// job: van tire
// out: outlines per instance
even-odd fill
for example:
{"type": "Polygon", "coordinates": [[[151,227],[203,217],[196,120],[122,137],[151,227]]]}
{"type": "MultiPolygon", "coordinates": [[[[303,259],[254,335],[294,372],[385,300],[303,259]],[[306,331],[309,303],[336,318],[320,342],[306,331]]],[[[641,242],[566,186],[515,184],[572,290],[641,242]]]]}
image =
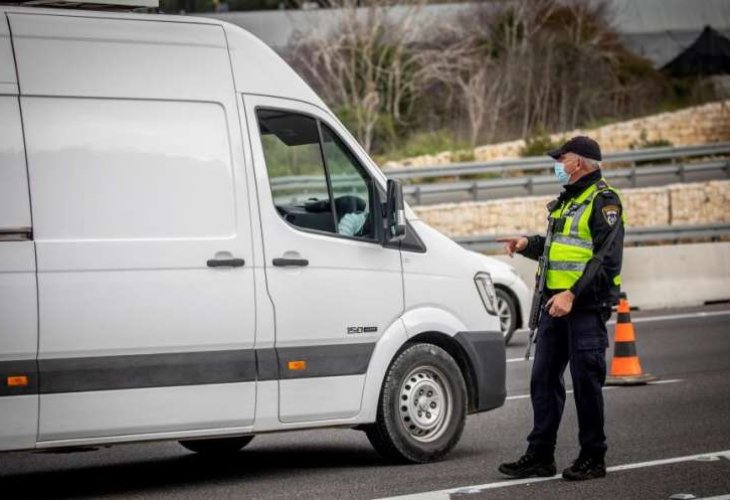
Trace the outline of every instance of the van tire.
{"type": "Polygon", "coordinates": [[[189,440],[182,440],[178,443],[190,451],[201,454],[210,455],[222,455],[236,453],[252,441],[254,435],[243,436],[224,438],[203,439],[189,440]]]}
{"type": "Polygon", "coordinates": [[[378,404],[376,422],[365,427],[366,434],[373,447],[384,457],[397,462],[424,463],[441,460],[457,444],[463,432],[467,413],[467,392],[464,378],[455,360],[444,349],[432,344],[423,343],[410,346],[398,355],[386,373],[378,404]]]}

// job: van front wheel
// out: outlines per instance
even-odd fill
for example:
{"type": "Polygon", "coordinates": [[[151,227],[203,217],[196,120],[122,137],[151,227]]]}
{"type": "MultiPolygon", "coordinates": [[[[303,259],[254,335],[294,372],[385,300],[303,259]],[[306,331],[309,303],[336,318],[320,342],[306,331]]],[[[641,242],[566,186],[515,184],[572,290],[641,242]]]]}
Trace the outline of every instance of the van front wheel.
{"type": "Polygon", "coordinates": [[[517,317],[516,306],[514,300],[508,292],[501,288],[497,287],[496,289],[496,308],[500,323],[500,329],[503,335],[506,344],[509,343],[516,329],[517,317]]]}
{"type": "Polygon", "coordinates": [[[236,453],[250,442],[255,437],[251,435],[249,436],[242,436],[226,438],[201,439],[191,440],[183,440],[179,442],[183,447],[196,453],[210,455],[219,455],[236,453]]]}
{"type": "Polygon", "coordinates": [[[365,430],[369,441],[379,453],[387,458],[401,462],[424,463],[441,459],[458,443],[464,428],[467,409],[467,399],[465,382],[457,363],[446,351],[432,344],[416,344],[403,351],[392,364],[387,372],[379,400],[376,422],[367,426],[365,430]]]}

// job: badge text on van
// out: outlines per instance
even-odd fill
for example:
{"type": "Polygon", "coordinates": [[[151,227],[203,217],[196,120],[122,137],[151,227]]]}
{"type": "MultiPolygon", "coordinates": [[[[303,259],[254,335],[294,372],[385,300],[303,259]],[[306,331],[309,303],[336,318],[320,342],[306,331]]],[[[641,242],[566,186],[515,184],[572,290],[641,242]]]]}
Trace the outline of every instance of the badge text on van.
{"type": "Polygon", "coordinates": [[[349,335],[369,333],[374,333],[378,331],[378,328],[374,326],[359,326],[355,327],[347,327],[347,334],[349,335]]]}

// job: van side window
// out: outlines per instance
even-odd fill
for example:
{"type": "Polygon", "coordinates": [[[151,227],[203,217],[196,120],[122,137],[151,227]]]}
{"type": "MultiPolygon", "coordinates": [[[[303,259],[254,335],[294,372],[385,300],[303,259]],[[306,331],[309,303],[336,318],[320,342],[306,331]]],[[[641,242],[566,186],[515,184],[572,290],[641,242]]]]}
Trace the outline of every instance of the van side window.
{"type": "Polygon", "coordinates": [[[308,116],[290,112],[274,110],[257,110],[261,139],[274,202],[279,213],[288,222],[299,227],[339,234],[344,236],[374,240],[372,205],[373,184],[371,179],[342,142],[329,127],[308,116]]]}
{"type": "MultiPolygon", "coordinates": [[[[23,102],[23,116],[27,138],[28,168],[34,197],[33,220],[35,237],[41,240],[106,240],[117,239],[158,240],[188,238],[227,238],[236,233],[236,205],[228,130],[224,108],[215,103],[122,99],[34,97],[23,102]]],[[[5,118],[0,109],[0,121],[5,118]]]]}
{"type": "Polygon", "coordinates": [[[373,188],[372,180],[355,159],[352,154],[337,136],[325,125],[321,124],[324,156],[330,178],[338,224],[338,233],[350,236],[356,235],[368,238],[374,238],[371,204],[373,188]]]}

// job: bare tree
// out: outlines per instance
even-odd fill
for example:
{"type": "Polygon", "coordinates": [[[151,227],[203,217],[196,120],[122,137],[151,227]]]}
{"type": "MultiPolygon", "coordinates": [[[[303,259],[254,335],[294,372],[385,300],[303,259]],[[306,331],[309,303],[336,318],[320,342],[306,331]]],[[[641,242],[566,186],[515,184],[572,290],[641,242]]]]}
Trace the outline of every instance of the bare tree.
{"type": "Polygon", "coordinates": [[[367,150],[383,149],[383,130],[389,130],[394,141],[396,130],[405,135],[415,130],[449,129],[451,135],[465,137],[469,144],[517,136],[527,137],[539,131],[572,129],[598,117],[630,115],[658,100],[661,93],[661,79],[651,66],[626,50],[609,24],[606,0],[520,0],[480,2],[464,16],[424,27],[420,17],[425,0],[413,0],[395,5],[396,0],[323,0],[337,19],[336,28],[326,35],[299,34],[289,58],[295,68],[318,90],[328,104],[337,109],[367,150]]]}
{"type": "Polygon", "coordinates": [[[494,62],[479,56],[467,44],[465,48],[453,47],[442,52],[444,58],[452,62],[448,64],[442,64],[436,77],[456,88],[458,99],[468,120],[468,139],[470,146],[475,147],[486,122],[489,126],[488,136],[492,136],[507,96],[503,90],[506,81],[505,75],[494,62]]]}
{"type": "Polygon", "coordinates": [[[517,102],[524,103],[523,113],[525,123],[529,114],[529,96],[535,76],[526,65],[534,55],[529,42],[542,26],[543,18],[535,15],[536,9],[548,14],[555,4],[554,0],[519,0],[507,3],[489,3],[477,4],[471,12],[461,18],[456,28],[456,32],[443,37],[441,55],[453,62],[439,65],[440,71],[438,76],[456,89],[467,120],[469,144],[473,146],[480,140],[492,140],[498,127],[503,119],[505,110],[517,102]],[[526,85],[528,95],[519,95],[526,85]]]}
{"type": "Polygon", "coordinates": [[[337,29],[325,38],[311,37],[301,34],[297,37],[289,60],[322,95],[329,104],[338,107],[345,107],[353,113],[354,131],[367,151],[372,147],[375,127],[383,114],[399,122],[408,103],[423,85],[425,73],[430,70],[423,65],[423,54],[409,49],[413,39],[414,22],[424,0],[416,0],[403,4],[395,11],[392,0],[372,0],[361,8],[356,0],[326,0],[339,20],[337,29]]]}

